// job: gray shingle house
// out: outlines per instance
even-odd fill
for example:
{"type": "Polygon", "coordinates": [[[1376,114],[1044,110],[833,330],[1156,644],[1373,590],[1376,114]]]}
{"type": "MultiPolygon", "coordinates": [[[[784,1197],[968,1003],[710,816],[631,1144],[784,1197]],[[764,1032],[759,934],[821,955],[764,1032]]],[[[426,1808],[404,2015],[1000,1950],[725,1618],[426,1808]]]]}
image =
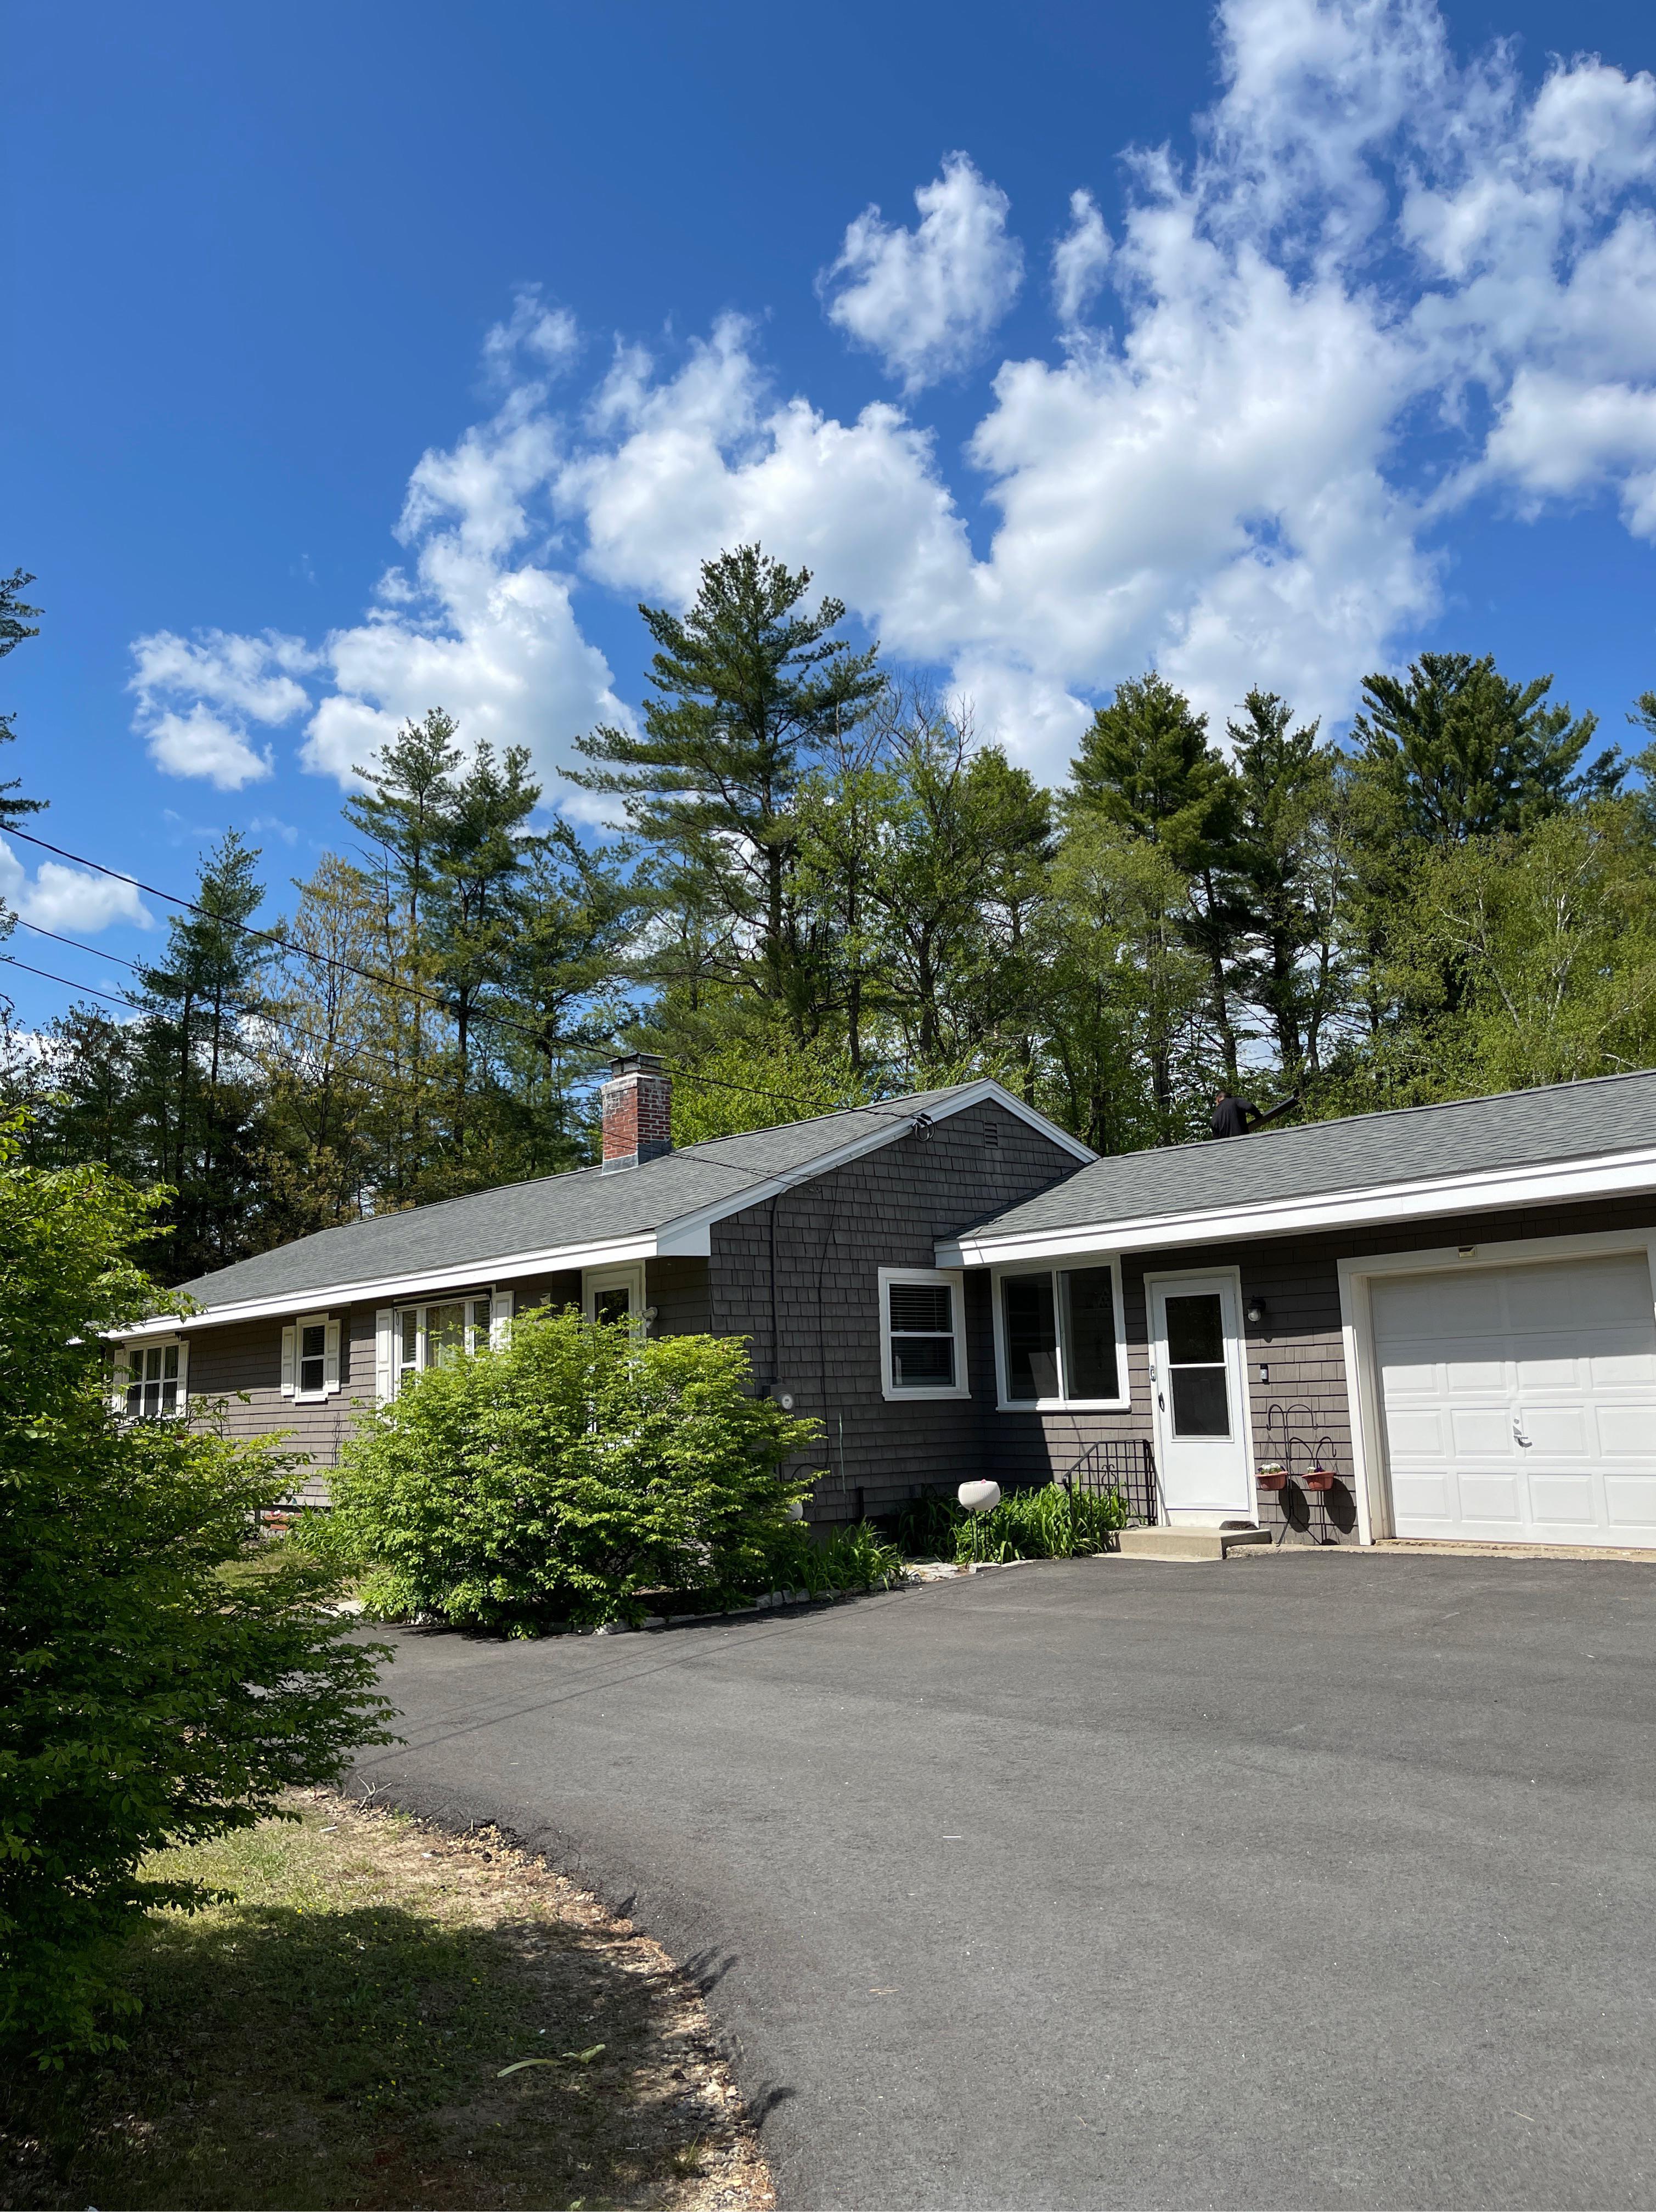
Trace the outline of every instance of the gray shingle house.
{"type": "Polygon", "coordinates": [[[891,1511],[919,1491],[986,1474],[1012,1485],[1154,1467],[1161,1510],[1173,1522],[1258,1524],[1302,1540],[1367,1541],[1379,1534],[1656,1547],[1656,1073],[1639,1074],[1102,1159],[993,1083],[982,1081],[673,1152],[667,1076],[645,1057],[618,1062],[604,1097],[604,1165],[326,1231],[185,1285],[200,1311],[133,1334],[128,1403],[153,1413],[231,1393],[233,1427],[293,1432],[323,1481],[359,1406],[393,1395],[402,1374],[474,1347],[527,1307],[550,1301],[664,1332],[703,1330],[748,1339],[757,1380],[822,1423],[814,1519],[891,1511]]]}

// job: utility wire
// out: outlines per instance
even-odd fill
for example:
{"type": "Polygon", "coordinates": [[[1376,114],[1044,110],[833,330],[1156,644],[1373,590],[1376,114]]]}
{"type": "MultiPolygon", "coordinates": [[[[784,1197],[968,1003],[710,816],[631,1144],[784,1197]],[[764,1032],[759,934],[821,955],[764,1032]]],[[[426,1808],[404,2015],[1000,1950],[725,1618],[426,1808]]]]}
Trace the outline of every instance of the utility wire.
{"type": "MultiPolygon", "coordinates": [[[[337,969],[388,990],[420,999],[453,1018],[454,1009],[449,1000],[419,986],[292,943],[280,935],[213,912],[195,901],[156,886],[10,826],[6,831],[63,859],[142,890],[225,927],[266,943],[303,960],[337,969]]],[[[685,1080],[795,1108],[811,1108],[814,1102],[703,1074],[675,1058],[669,1062],[685,1080]]],[[[498,1012],[476,1008],[468,1018],[473,1023],[490,1023],[513,1030],[544,1050],[546,1041],[529,1025],[498,1012]]],[[[865,1112],[895,1120],[915,1120],[914,1115],[870,1103],[843,1110],[865,1112]]],[[[82,987],[14,960],[10,963],[74,990],[82,987]]],[[[68,945],[75,943],[27,922],[26,926],[68,945]]],[[[126,1003],[94,991],[90,994],[116,1004],[126,1003]]],[[[123,961],[124,964],[143,972],[138,963],[123,961]]],[[[94,957],[114,958],[118,956],[94,953],[94,957]]]]}

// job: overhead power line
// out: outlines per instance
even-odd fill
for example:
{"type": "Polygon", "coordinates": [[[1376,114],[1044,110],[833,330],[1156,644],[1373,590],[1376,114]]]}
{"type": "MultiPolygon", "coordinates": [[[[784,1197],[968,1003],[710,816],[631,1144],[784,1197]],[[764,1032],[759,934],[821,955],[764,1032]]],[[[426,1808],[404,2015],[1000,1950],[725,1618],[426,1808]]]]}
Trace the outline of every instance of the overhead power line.
{"type": "MultiPolygon", "coordinates": [[[[347,974],[385,989],[421,1000],[453,1019],[456,1012],[450,1000],[416,984],[294,943],[278,934],[219,914],[188,897],[162,889],[12,826],[6,832],[68,861],[131,886],[230,930],[270,945],[298,958],[347,974]]],[[[819,1118],[824,1110],[813,1102],[706,1074],[667,1055],[675,1073],[691,1082],[807,1111],[807,1118],[819,1118]]],[[[525,1036],[540,1050],[546,1049],[545,1038],[530,1025],[499,1012],[479,1008],[471,1011],[467,1020],[508,1028],[525,1036]]],[[[82,989],[113,1004],[130,1004],[14,960],[10,963],[71,989],[82,989]]],[[[869,1103],[852,1109],[896,1120],[914,1120],[914,1115],[869,1103]]],[[[23,926],[98,957],[116,959],[28,922],[23,926]]],[[[138,974],[145,972],[140,963],[120,961],[138,974]]]]}

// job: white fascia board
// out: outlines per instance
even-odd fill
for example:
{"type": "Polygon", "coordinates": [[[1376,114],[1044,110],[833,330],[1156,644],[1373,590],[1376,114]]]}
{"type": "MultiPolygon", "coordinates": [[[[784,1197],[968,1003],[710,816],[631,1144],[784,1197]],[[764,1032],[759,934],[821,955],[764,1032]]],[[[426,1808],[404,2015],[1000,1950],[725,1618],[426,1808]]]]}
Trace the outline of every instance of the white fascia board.
{"type": "Polygon", "coordinates": [[[288,1293],[206,1308],[189,1316],[159,1316],[126,1329],[110,1332],[112,1337],[127,1340],[184,1329],[197,1330],[242,1321],[387,1300],[403,1302],[441,1292],[515,1280],[544,1273],[605,1266],[657,1256],[659,1239],[652,1232],[624,1239],[557,1248],[477,1261],[460,1267],[365,1281],[310,1286],[288,1293]]]}
{"type": "Polygon", "coordinates": [[[1656,1189],[1656,1147],[1574,1161],[1547,1163],[1192,1212],[1081,1223],[999,1237],[989,1227],[936,1244],[938,1266],[976,1266],[1102,1251],[1115,1253],[1241,1241],[1489,1210],[1645,1193],[1656,1189]]]}
{"type": "MultiPolygon", "coordinates": [[[[893,1103],[878,1108],[881,1119],[857,1135],[791,1170],[747,1185],[718,1202],[630,1237],[506,1255],[445,1269],[413,1273],[369,1281],[309,1286],[300,1291],[213,1307],[190,1316],[161,1316],[113,1334],[125,1339],[283,1315],[310,1308],[422,1297],[429,1293],[567,1268],[601,1267],[660,1256],[709,1256],[711,1225],[887,1145],[910,1133],[916,1115],[893,1103]]],[[[991,1100],[1087,1164],[1099,1156],[990,1079],[982,1079],[934,1109],[916,1109],[936,1122],[991,1100]]]]}

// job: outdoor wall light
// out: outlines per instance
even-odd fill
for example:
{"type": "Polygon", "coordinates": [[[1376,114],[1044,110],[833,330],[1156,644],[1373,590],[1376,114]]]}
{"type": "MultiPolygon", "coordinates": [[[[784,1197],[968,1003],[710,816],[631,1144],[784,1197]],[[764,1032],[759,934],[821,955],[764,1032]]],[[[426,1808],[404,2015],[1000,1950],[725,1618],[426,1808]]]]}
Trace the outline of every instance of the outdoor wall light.
{"type": "Polygon", "coordinates": [[[1263,1322],[1267,1316],[1268,1310],[1266,1304],[1263,1298],[1257,1295],[1248,1298],[1245,1310],[1246,1321],[1250,1326],[1257,1326],[1263,1322]]]}

